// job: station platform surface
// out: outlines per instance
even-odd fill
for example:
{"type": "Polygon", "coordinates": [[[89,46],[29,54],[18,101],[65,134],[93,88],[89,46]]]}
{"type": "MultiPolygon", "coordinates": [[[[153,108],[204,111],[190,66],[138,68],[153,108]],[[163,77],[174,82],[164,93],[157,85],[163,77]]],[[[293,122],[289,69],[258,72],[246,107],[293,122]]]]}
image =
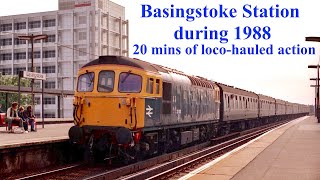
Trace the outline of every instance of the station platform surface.
{"type": "Polygon", "coordinates": [[[320,125],[315,117],[313,116],[299,118],[268,133],[226,154],[191,172],[180,178],[181,179],[190,179],[194,180],[201,179],[209,179],[222,180],[226,179],[239,180],[258,180],[262,179],[281,180],[285,179],[298,180],[320,179],[320,125]]]}
{"type": "MultiPolygon", "coordinates": [[[[0,150],[9,148],[26,146],[30,145],[41,144],[51,142],[55,142],[64,141],[68,139],[68,132],[70,127],[73,126],[73,123],[55,124],[45,124],[43,129],[42,124],[38,123],[37,126],[37,131],[35,132],[21,133],[21,128],[15,127],[13,128],[16,128],[14,133],[8,133],[5,128],[6,127],[0,127],[0,150]]],[[[30,127],[29,125],[29,129],[30,131],[30,127]]]]}

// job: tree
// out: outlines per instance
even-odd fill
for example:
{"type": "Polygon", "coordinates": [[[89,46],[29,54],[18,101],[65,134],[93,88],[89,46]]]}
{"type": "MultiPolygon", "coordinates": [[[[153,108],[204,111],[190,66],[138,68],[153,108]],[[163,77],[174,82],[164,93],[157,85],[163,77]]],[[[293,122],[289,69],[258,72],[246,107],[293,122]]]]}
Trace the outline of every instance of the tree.
{"type": "MultiPolygon", "coordinates": [[[[5,105],[6,101],[6,93],[4,92],[0,92],[0,104],[2,104],[2,109],[5,110],[4,108],[6,107],[10,107],[10,106],[12,102],[18,102],[18,93],[8,92],[8,99],[7,106],[5,105]]],[[[0,85],[13,86],[18,86],[18,76],[4,75],[0,75],[0,85]]],[[[23,107],[32,103],[32,98],[31,94],[21,94],[20,102],[23,107]]],[[[20,83],[21,83],[21,87],[30,87],[30,80],[28,79],[21,78],[20,83]]]]}

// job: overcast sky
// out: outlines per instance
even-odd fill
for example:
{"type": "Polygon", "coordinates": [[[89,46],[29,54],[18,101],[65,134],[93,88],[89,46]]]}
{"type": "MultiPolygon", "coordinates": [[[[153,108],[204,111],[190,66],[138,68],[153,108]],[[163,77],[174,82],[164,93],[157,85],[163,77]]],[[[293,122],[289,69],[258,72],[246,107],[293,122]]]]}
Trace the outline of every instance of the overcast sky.
{"type": "MultiPolygon", "coordinates": [[[[226,55],[222,56],[208,55],[194,55],[190,56],[184,55],[165,55],[159,56],[151,55],[151,47],[156,46],[162,46],[179,47],[183,48],[197,44],[204,44],[211,47],[222,46],[217,40],[175,40],[173,34],[181,26],[189,30],[201,30],[207,25],[208,29],[217,30],[223,30],[225,29],[229,31],[229,41],[227,45],[235,44],[238,46],[253,46],[257,44],[268,47],[271,43],[275,48],[275,54],[277,53],[276,48],[283,46],[285,47],[300,44],[300,46],[313,47],[320,51],[320,46],[315,43],[308,43],[304,41],[306,36],[320,36],[320,25],[318,21],[320,13],[313,1],[309,0],[292,0],[248,1],[220,0],[217,1],[207,0],[196,1],[192,0],[164,0],[160,1],[142,0],[115,0],[113,1],[126,7],[126,17],[129,21],[130,29],[129,35],[130,43],[130,56],[183,71],[190,74],[201,76],[220,82],[263,94],[293,102],[312,104],[314,103],[314,89],[310,88],[310,84],[315,84],[308,79],[316,76],[316,71],[306,67],[310,64],[314,64],[318,63],[319,57],[318,51],[315,55],[294,55],[236,56],[226,55]],[[238,17],[233,19],[197,19],[193,22],[187,22],[184,18],[168,19],[141,18],[141,4],[148,4],[155,8],[162,8],[171,6],[187,8],[190,7],[197,7],[202,8],[207,5],[209,7],[216,7],[220,4],[227,8],[236,8],[238,11],[238,17]],[[253,19],[255,18],[246,19],[242,18],[242,5],[249,4],[263,8],[269,8],[273,5],[279,4],[280,8],[299,8],[299,12],[300,18],[292,19],[253,19]],[[271,37],[268,41],[262,40],[234,40],[235,27],[239,27],[249,26],[270,26],[271,30],[271,37]],[[135,44],[146,44],[149,50],[146,55],[133,55],[135,44]]],[[[44,11],[57,10],[58,6],[58,0],[12,0],[8,1],[3,1],[0,7],[0,16],[44,11]]]]}

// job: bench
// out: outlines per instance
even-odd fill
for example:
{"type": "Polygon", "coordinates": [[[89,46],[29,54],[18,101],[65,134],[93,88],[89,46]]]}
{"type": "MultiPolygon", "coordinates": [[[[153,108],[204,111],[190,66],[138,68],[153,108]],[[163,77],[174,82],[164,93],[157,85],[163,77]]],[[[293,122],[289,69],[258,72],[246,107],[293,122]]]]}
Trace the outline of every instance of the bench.
{"type": "MultiPolygon", "coordinates": [[[[13,120],[12,123],[12,128],[14,128],[14,126],[18,126],[19,128],[20,122],[21,121],[13,120]]],[[[37,131],[37,127],[36,120],[34,122],[34,127],[35,131],[37,131]]],[[[9,123],[5,122],[6,131],[8,131],[8,124],[9,123]]],[[[29,123],[28,125],[28,130],[29,128],[29,123]]]]}
{"type": "Polygon", "coordinates": [[[5,113],[0,113],[0,127],[1,127],[6,125],[5,120],[5,113]]]}
{"type": "MultiPolygon", "coordinates": [[[[18,128],[14,128],[15,126],[19,127],[20,123],[20,121],[16,120],[12,120],[12,129],[14,130],[18,128]]],[[[5,122],[6,131],[10,131],[8,129],[8,122],[5,122]]]]}

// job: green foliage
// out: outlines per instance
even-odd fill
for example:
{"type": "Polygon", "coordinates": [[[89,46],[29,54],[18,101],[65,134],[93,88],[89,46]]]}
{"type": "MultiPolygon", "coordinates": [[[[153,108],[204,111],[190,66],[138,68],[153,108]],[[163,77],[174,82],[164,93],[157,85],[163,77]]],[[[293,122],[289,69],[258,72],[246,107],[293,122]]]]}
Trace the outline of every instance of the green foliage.
{"type": "MultiPolygon", "coordinates": [[[[13,86],[18,86],[18,76],[4,75],[0,75],[0,85],[13,86]]],[[[24,106],[28,105],[32,103],[32,98],[31,94],[21,94],[21,105],[24,106]]],[[[8,98],[7,107],[10,107],[11,103],[14,102],[18,102],[18,93],[13,93],[9,92],[8,94],[8,98]]],[[[6,92],[0,92],[0,103],[2,106],[2,110],[5,110],[6,92]]],[[[30,84],[31,80],[29,79],[27,79],[21,78],[21,87],[30,87],[30,84]]]]}

